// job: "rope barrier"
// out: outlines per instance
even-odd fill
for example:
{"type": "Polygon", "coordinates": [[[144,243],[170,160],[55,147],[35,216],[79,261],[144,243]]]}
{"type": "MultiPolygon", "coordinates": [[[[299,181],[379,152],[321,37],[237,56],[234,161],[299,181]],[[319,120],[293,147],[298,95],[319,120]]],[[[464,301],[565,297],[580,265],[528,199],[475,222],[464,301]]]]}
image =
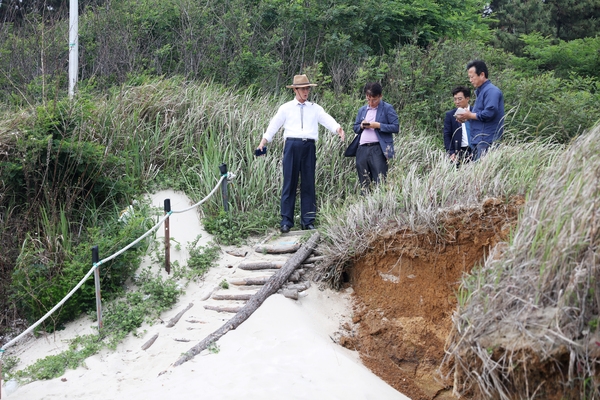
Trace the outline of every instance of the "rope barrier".
{"type": "Polygon", "coordinates": [[[222,182],[226,177],[227,179],[227,174],[226,174],[222,176],[221,177],[217,184],[209,194],[203,199],[197,203],[183,210],[171,211],[173,213],[181,213],[186,212],[200,205],[210,198],[217,190],[220,186],[222,182]]]}
{"type": "Polygon", "coordinates": [[[202,204],[212,196],[220,186],[222,181],[227,177],[227,175],[223,175],[213,190],[203,199],[187,209],[176,211],[170,211],[165,215],[151,228],[147,232],[131,243],[114,254],[99,261],[93,264],[93,266],[73,289],[56,305],[41,318],[19,335],[8,342],[0,348],[0,359],[6,349],[10,347],[24,336],[31,332],[59,308],[82,286],[92,273],[101,265],[115,258],[150,235],[153,232],[159,228],[172,213],[182,213],[190,210],[202,204]]]}

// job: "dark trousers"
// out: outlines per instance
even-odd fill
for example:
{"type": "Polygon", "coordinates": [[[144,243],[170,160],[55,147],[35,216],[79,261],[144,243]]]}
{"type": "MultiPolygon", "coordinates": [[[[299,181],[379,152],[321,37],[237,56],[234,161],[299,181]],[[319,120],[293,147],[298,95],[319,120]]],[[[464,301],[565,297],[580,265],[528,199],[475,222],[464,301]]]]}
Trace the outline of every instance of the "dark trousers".
{"type": "Polygon", "coordinates": [[[464,164],[468,163],[472,160],[473,156],[472,149],[468,146],[464,147],[462,147],[455,153],[456,155],[454,162],[456,164],[457,168],[462,164],[464,164]]]}
{"type": "Polygon", "coordinates": [[[483,141],[473,145],[474,146],[473,153],[473,161],[476,161],[482,157],[486,154],[490,145],[488,142],[483,142],[483,141]]]}
{"type": "Polygon", "coordinates": [[[316,212],[316,197],[315,182],[316,154],[315,141],[309,140],[287,139],[284,146],[283,165],[283,185],[281,197],[281,226],[286,225],[290,227],[294,227],[294,214],[298,181],[300,176],[301,216],[301,224],[305,226],[314,223],[316,212]]]}
{"type": "Polygon", "coordinates": [[[388,169],[388,163],[379,143],[374,143],[372,144],[362,145],[358,147],[356,155],[356,167],[362,192],[363,191],[368,188],[372,182],[379,184],[382,179],[386,177],[388,169]]]}

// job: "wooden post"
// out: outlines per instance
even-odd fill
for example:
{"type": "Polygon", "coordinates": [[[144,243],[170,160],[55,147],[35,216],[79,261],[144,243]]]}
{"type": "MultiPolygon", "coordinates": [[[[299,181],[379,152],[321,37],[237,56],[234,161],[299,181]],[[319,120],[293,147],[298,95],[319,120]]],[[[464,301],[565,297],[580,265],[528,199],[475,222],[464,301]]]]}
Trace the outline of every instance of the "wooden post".
{"type": "MultiPolygon", "coordinates": [[[[170,218],[167,217],[164,224],[165,230],[165,269],[168,274],[170,274],[170,241],[169,222],[170,218]]],[[[165,199],[164,204],[164,209],[165,215],[171,212],[171,208],[170,199],[165,199]]]]}
{"type": "MultiPolygon", "coordinates": [[[[222,195],[223,199],[223,203],[224,211],[228,213],[228,183],[227,179],[223,179],[221,186],[222,195]]],[[[220,172],[222,176],[227,176],[228,172],[226,163],[222,163],[219,167],[220,172]]]]}
{"type": "Polygon", "coordinates": [[[102,316],[101,293],[100,288],[100,267],[95,265],[99,262],[98,246],[92,246],[92,263],[96,266],[94,272],[96,302],[98,325],[99,332],[103,328],[102,316]]]}

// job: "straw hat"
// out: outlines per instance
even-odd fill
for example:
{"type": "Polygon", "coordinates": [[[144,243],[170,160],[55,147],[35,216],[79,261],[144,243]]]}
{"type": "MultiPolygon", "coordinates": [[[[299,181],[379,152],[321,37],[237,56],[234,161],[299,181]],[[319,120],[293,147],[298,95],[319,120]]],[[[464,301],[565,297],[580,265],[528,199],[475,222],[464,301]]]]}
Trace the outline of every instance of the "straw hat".
{"type": "Polygon", "coordinates": [[[293,80],[293,84],[285,87],[290,88],[312,87],[317,86],[317,84],[310,83],[309,78],[305,75],[295,75],[293,80]]]}

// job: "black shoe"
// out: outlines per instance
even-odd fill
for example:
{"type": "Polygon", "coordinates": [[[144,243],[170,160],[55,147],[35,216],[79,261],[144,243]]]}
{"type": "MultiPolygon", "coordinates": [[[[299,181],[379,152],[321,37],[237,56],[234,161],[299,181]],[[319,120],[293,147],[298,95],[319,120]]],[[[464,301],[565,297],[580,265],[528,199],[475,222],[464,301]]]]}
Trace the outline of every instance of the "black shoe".
{"type": "Polygon", "coordinates": [[[302,228],[304,230],[314,230],[316,229],[314,225],[315,224],[310,224],[306,225],[303,225],[302,228]]]}
{"type": "Polygon", "coordinates": [[[290,227],[286,225],[282,225],[280,228],[281,233],[286,233],[290,232],[290,227]]]}

